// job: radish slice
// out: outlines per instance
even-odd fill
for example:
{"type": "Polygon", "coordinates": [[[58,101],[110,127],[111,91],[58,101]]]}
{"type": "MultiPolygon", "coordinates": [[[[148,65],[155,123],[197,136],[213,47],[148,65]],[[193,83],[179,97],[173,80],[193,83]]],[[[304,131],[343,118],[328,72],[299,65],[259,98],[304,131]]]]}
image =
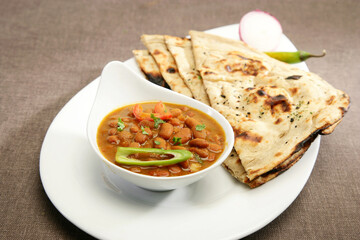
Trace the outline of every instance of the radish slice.
{"type": "Polygon", "coordinates": [[[240,39],[248,44],[253,47],[261,51],[272,51],[276,49],[280,42],[282,34],[282,28],[279,22],[276,18],[265,12],[259,10],[255,10],[248,13],[243,16],[240,21],[239,29],[239,33],[240,39]]]}

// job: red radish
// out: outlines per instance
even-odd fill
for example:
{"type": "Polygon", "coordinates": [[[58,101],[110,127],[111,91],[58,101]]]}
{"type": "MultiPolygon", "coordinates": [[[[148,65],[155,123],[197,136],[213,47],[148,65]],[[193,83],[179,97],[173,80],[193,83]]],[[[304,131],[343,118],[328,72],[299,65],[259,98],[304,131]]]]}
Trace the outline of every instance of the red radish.
{"type": "Polygon", "coordinates": [[[279,21],[274,17],[268,13],[264,12],[260,10],[256,10],[248,13],[243,16],[240,21],[239,28],[239,33],[240,39],[248,44],[253,47],[261,51],[272,51],[276,49],[280,42],[282,34],[282,28],[279,21]]]}

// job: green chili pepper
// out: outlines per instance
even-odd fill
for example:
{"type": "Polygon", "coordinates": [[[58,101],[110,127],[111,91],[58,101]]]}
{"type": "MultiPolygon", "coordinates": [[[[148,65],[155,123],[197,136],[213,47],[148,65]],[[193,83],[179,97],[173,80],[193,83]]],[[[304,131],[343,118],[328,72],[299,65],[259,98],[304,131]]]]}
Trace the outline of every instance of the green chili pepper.
{"type": "Polygon", "coordinates": [[[165,150],[153,148],[138,148],[122,147],[118,147],[115,159],[116,162],[120,164],[132,165],[145,166],[157,166],[162,165],[160,166],[170,165],[185,161],[189,159],[193,156],[191,152],[186,150],[165,150]],[[145,153],[166,154],[173,155],[174,157],[170,159],[164,160],[154,160],[144,161],[136,159],[127,158],[127,156],[131,154],[135,154],[136,153],[145,153]]]}
{"type": "Polygon", "coordinates": [[[280,61],[288,63],[298,63],[307,60],[308,58],[315,57],[323,57],[326,55],[326,51],[324,49],[323,52],[321,55],[314,55],[310,53],[304,51],[290,52],[265,52],[267,55],[280,61]]]}

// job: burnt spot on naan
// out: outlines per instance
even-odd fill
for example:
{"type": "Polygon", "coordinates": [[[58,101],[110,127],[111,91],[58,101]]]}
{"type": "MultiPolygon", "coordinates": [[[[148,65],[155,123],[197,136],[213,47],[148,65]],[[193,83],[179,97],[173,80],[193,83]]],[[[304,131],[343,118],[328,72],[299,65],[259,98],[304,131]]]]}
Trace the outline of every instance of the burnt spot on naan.
{"type": "Polygon", "coordinates": [[[165,86],[165,82],[161,74],[154,73],[150,72],[147,72],[143,71],[147,79],[153,83],[161,86],[165,86]]]}
{"type": "Polygon", "coordinates": [[[257,91],[257,94],[262,97],[263,96],[267,95],[267,93],[263,90],[261,89],[257,91]]]}
{"type": "Polygon", "coordinates": [[[206,71],[202,74],[207,75],[215,74],[215,73],[210,71],[206,71]]]}
{"type": "Polygon", "coordinates": [[[263,139],[263,137],[252,132],[248,131],[240,132],[235,130],[235,138],[239,138],[243,140],[244,141],[248,141],[254,143],[260,143],[263,139]]]}
{"type": "Polygon", "coordinates": [[[169,73],[175,73],[178,71],[176,69],[172,67],[169,67],[165,70],[169,73]]]}
{"type": "Polygon", "coordinates": [[[291,110],[291,105],[288,100],[287,97],[281,94],[280,94],[273,97],[268,95],[268,98],[265,100],[264,105],[269,107],[272,115],[276,113],[277,112],[290,112],[291,110]]]}
{"type": "Polygon", "coordinates": [[[299,89],[295,87],[296,88],[289,88],[289,90],[292,96],[296,95],[299,89]]]}
{"type": "Polygon", "coordinates": [[[326,100],[326,104],[330,105],[334,102],[335,98],[335,96],[333,95],[328,99],[326,100]]]}
{"type": "Polygon", "coordinates": [[[284,120],[281,118],[279,118],[273,123],[277,125],[279,124],[284,120]]]}
{"type": "Polygon", "coordinates": [[[262,72],[268,69],[262,64],[263,63],[259,60],[253,59],[242,56],[241,53],[237,52],[229,52],[227,58],[223,58],[217,62],[224,66],[226,72],[232,73],[239,72],[243,75],[248,76],[256,76],[261,72],[262,72]]]}
{"type": "Polygon", "coordinates": [[[148,80],[153,83],[160,86],[165,87],[163,88],[171,89],[170,87],[164,79],[161,74],[157,74],[147,73],[144,72],[145,75],[148,80]]]}
{"type": "Polygon", "coordinates": [[[248,92],[254,89],[256,88],[250,87],[249,87],[244,90],[248,92]]]}
{"type": "Polygon", "coordinates": [[[298,80],[303,76],[299,75],[294,75],[290,76],[288,76],[288,77],[284,79],[288,80],[298,80]]]}
{"type": "Polygon", "coordinates": [[[157,49],[156,49],[151,53],[154,55],[158,55],[163,53],[157,49]]]}
{"type": "Polygon", "coordinates": [[[282,152],[278,152],[273,156],[278,157],[282,155],[282,152]]]}
{"type": "Polygon", "coordinates": [[[343,107],[339,107],[340,112],[341,110],[342,115],[344,115],[347,111],[347,109],[343,107]]]}

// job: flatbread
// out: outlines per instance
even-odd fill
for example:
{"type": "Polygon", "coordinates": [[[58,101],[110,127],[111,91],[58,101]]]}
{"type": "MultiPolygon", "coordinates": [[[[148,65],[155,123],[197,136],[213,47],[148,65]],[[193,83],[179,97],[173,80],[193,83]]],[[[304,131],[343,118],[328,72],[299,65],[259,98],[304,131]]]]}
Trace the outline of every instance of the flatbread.
{"type": "Polygon", "coordinates": [[[286,160],[280,164],[275,168],[261,175],[250,181],[244,168],[241,163],[241,161],[235,151],[231,153],[229,157],[225,160],[222,166],[229,171],[232,176],[238,180],[248,185],[249,187],[254,188],[259,186],[276,177],[288,169],[296,163],[304,154],[309,148],[311,143],[315,139],[310,139],[304,143],[304,146],[297,152],[292,155],[286,160]]]}
{"type": "Polygon", "coordinates": [[[183,38],[165,35],[165,41],[168,49],[172,55],[176,62],[178,69],[180,75],[185,83],[191,91],[195,99],[200,101],[208,105],[210,105],[209,99],[206,93],[205,88],[200,75],[198,71],[197,71],[195,67],[195,63],[192,51],[191,39],[183,38]]]}
{"type": "Polygon", "coordinates": [[[212,106],[222,114],[231,124],[235,133],[235,149],[239,156],[247,178],[251,181],[262,175],[271,171],[302,149],[304,141],[314,137],[318,134],[331,132],[336,124],[341,120],[350,103],[349,95],[333,87],[314,73],[309,73],[271,58],[265,54],[249,47],[241,41],[232,40],[213,35],[195,31],[190,31],[197,70],[200,72],[212,106]]]}
{"type": "Polygon", "coordinates": [[[194,97],[190,90],[185,84],[183,80],[179,74],[175,61],[170,53],[167,48],[165,42],[163,35],[142,35],[141,38],[142,43],[145,45],[155,60],[158,66],[163,77],[173,91],[180,93],[189,97],[194,97]]]}
{"type": "Polygon", "coordinates": [[[133,50],[133,53],[136,61],[139,67],[147,79],[152,82],[156,84],[164,87],[168,87],[167,83],[166,82],[163,78],[157,65],[155,61],[148,51],[146,50],[133,50]]]}

